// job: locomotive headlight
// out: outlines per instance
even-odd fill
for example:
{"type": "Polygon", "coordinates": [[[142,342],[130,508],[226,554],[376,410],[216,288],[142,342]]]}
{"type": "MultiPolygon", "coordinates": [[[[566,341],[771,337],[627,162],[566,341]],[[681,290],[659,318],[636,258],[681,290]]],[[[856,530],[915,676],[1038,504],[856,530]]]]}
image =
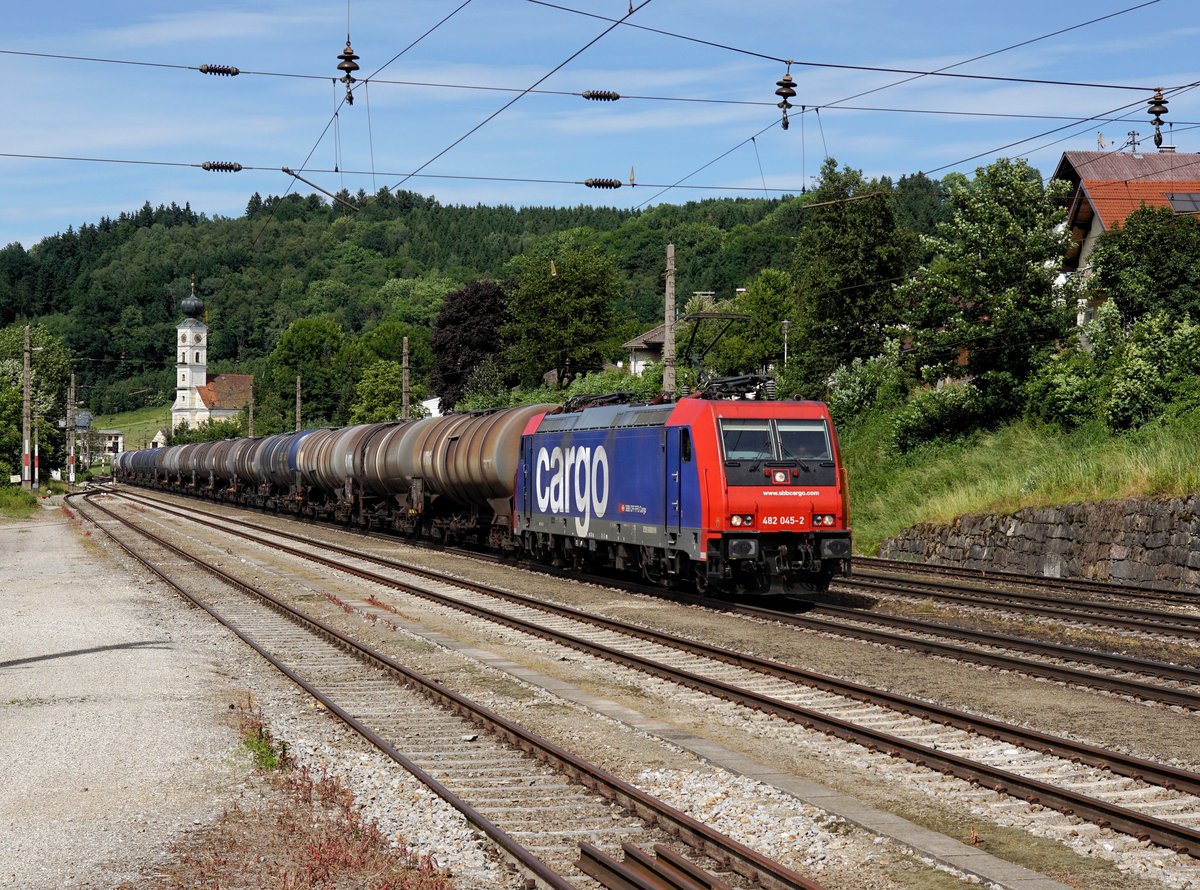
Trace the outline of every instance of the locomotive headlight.
{"type": "Polygon", "coordinates": [[[743,525],[750,526],[754,524],[754,518],[753,514],[747,514],[743,516],[743,525]]]}
{"type": "Polygon", "coordinates": [[[730,524],[734,527],[740,527],[742,524],[742,516],[736,514],[730,517],[730,524]]]}
{"type": "Polygon", "coordinates": [[[788,472],[785,470],[776,470],[773,475],[773,481],[778,484],[782,484],[788,482],[788,472]]]}
{"type": "Polygon", "coordinates": [[[815,514],[813,518],[813,526],[833,526],[835,523],[835,517],[831,514],[815,514]]]}

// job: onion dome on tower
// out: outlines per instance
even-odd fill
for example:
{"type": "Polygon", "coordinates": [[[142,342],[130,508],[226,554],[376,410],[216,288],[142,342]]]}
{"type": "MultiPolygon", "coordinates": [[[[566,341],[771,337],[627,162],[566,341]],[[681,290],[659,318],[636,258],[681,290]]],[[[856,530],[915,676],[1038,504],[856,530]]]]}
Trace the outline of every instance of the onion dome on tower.
{"type": "Polygon", "coordinates": [[[200,318],[204,312],[205,304],[195,293],[195,283],[193,278],[191,293],[181,303],[181,308],[184,314],[189,318],[200,318]]]}

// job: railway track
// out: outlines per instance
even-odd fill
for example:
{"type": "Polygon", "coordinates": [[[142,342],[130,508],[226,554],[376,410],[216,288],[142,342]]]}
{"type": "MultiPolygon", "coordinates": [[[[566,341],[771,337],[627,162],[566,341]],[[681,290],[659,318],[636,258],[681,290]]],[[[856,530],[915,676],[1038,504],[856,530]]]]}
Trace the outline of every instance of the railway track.
{"type": "MultiPolygon", "coordinates": [[[[803,601],[804,614],[758,605],[695,596],[618,579],[569,573],[538,565],[528,569],[568,579],[588,581],[603,586],[618,586],[630,592],[795,626],[809,630],[1000,668],[1075,686],[1099,690],[1151,702],[1200,710],[1200,668],[1144,659],[902,617],[803,601]],[[1103,672],[1082,669],[1076,665],[1092,665],[1103,672]],[[969,645],[941,642],[948,639],[960,641],[969,645]],[[1017,651],[1035,659],[1007,654],[1017,651]]],[[[436,546],[435,551],[452,553],[494,564],[502,562],[490,554],[436,546]]],[[[168,503],[141,492],[120,491],[123,496],[160,506],[168,503]]],[[[357,535],[389,544],[396,543],[393,536],[357,531],[357,535]]]]}
{"type": "Polygon", "coordinates": [[[942,602],[959,606],[1028,615],[1085,625],[1171,637],[1189,641],[1200,640],[1200,614],[1150,609],[1094,600],[1083,601],[1059,598],[1036,592],[982,587],[959,582],[888,574],[873,575],[867,571],[838,581],[842,589],[863,593],[874,593],[942,602]]]}
{"type": "Polygon", "coordinates": [[[983,570],[947,565],[871,557],[855,557],[855,570],[871,573],[950,577],[986,584],[991,584],[1071,591],[1097,596],[1112,596],[1118,598],[1164,602],[1194,602],[1200,599],[1200,591],[1168,590],[1081,578],[1054,577],[1001,570],[983,570]]]}
{"type": "Polygon", "coordinates": [[[157,508],[190,521],[410,594],[637,670],[890,755],[1195,856],[1200,856],[1200,775],[850,683],[781,664],[559,606],[361,552],[223,516],[218,524],[157,503],[157,508]],[[313,552],[314,548],[337,553],[338,560],[313,552]],[[1011,746],[1020,744],[1024,753],[1014,759],[1011,746]],[[256,533],[234,529],[252,527],[256,533]]]}
{"type": "Polygon", "coordinates": [[[85,515],[140,564],[229,629],[372,745],[403,767],[482,831],[533,885],[561,890],[583,887],[764,887],[786,890],[821,890],[821,885],[744,846],[618,778],[361,643],[346,634],[96,502],[97,494],[84,495],[85,515]],[[200,569],[216,580],[201,594],[187,574],[200,569]]]}

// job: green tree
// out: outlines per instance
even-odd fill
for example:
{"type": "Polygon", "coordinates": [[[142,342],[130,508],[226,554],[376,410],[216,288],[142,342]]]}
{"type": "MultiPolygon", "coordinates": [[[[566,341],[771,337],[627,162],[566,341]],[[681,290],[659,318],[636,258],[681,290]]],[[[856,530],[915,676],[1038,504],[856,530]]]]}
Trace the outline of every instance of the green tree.
{"type": "MultiPolygon", "coordinates": [[[[710,370],[721,375],[763,372],[770,366],[782,367],[784,354],[784,320],[789,322],[789,347],[796,341],[790,340],[790,324],[800,314],[794,284],[788,273],[767,268],[751,279],[730,305],[729,311],[750,315],[750,320],[734,322],[714,347],[710,360],[704,362],[710,370]]],[[[716,320],[704,323],[709,334],[715,335],[724,321],[716,320]]],[[[702,348],[701,337],[707,330],[700,330],[695,341],[702,348]]],[[[682,362],[690,362],[691,356],[680,356],[682,362]]]]}
{"type": "MultiPolygon", "coordinates": [[[[33,416],[40,419],[40,450],[42,467],[60,465],[63,454],[64,436],[56,423],[66,417],[66,397],[73,357],[63,343],[40,326],[35,325],[31,327],[30,343],[34,351],[31,356],[31,407],[33,416]]],[[[5,393],[0,399],[0,425],[0,461],[12,460],[19,471],[22,459],[24,325],[14,325],[0,330],[0,389],[5,393]],[[15,416],[10,412],[13,398],[17,406],[15,416]]]]}
{"type": "Polygon", "coordinates": [[[1091,256],[1092,276],[1088,283],[1089,290],[1110,297],[1118,307],[1125,322],[1132,322],[1153,311],[1162,310],[1175,314],[1190,313],[1200,317],[1200,220],[1194,215],[1175,215],[1170,209],[1143,206],[1129,215],[1123,222],[1101,235],[1091,256]]]}
{"type": "Polygon", "coordinates": [[[973,376],[993,410],[1012,410],[1015,387],[1027,378],[1038,363],[1071,328],[1073,300],[1055,282],[1069,236],[1059,227],[1065,215],[1063,207],[1067,184],[1057,182],[1043,190],[1039,173],[1022,160],[1002,159],[977,171],[973,181],[947,178],[951,222],[938,224],[938,234],[926,240],[934,258],[898,289],[898,295],[910,308],[909,359],[917,375],[929,383],[946,376],[973,376]]]}
{"type": "Polygon", "coordinates": [[[407,323],[428,326],[432,325],[447,294],[462,284],[459,280],[439,274],[430,274],[421,277],[411,278],[394,278],[387,281],[379,288],[378,298],[384,310],[385,317],[407,323]]]}
{"type": "Polygon", "coordinates": [[[809,196],[814,205],[804,212],[796,239],[794,276],[799,289],[800,307],[791,317],[796,370],[805,382],[803,389],[809,396],[820,396],[831,371],[856,357],[866,358],[879,354],[890,328],[903,320],[903,306],[895,294],[896,284],[910,271],[916,248],[914,235],[898,227],[888,182],[866,180],[860,171],[845,167],[838,171],[835,159],[825,159],[817,189],[809,196]]]}
{"type": "Polygon", "coordinates": [[[519,284],[509,303],[511,321],[503,327],[502,333],[508,345],[508,356],[516,371],[527,383],[539,380],[546,372],[552,372],[557,386],[564,389],[580,372],[601,368],[602,346],[612,319],[612,305],[620,295],[615,263],[594,249],[565,248],[558,252],[548,245],[544,251],[519,257],[513,262],[519,284]]]}
{"type": "Polygon", "coordinates": [[[247,420],[246,416],[223,420],[213,420],[203,421],[194,428],[189,429],[180,427],[170,435],[170,444],[175,445],[202,442],[216,441],[242,437],[247,434],[247,420]]]}
{"type": "MultiPolygon", "coordinates": [[[[403,366],[396,361],[375,361],[367,367],[355,387],[355,401],[349,417],[349,423],[383,423],[401,419],[403,412],[403,366]]],[[[411,386],[410,391],[410,417],[423,417],[424,409],[420,402],[429,397],[427,391],[423,386],[411,386]]]]}
{"type": "Polygon", "coordinates": [[[474,281],[462,288],[448,293],[436,320],[430,341],[431,348],[435,356],[431,374],[431,385],[445,409],[453,409],[463,397],[472,374],[479,365],[502,351],[501,327],[508,321],[508,294],[504,286],[492,281],[474,281]]]}
{"type": "Polygon", "coordinates": [[[301,377],[302,417],[305,426],[312,426],[345,421],[349,396],[353,386],[352,368],[344,351],[346,335],[337,323],[327,318],[311,318],[294,321],[283,334],[269,357],[270,385],[266,408],[285,429],[290,406],[294,404],[296,375],[301,377]]]}

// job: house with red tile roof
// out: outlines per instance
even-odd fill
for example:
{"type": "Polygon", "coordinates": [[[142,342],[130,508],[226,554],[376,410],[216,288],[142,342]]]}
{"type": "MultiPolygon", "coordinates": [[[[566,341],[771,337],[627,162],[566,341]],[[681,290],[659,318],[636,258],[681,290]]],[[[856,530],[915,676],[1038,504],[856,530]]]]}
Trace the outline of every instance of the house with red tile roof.
{"type": "MultiPolygon", "coordinates": [[[[1122,223],[1129,214],[1143,206],[1173,209],[1176,213],[1195,213],[1200,211],[1200,154],[1169,151],[1143,152],[1137,150],[1114,152],[1065,152],[1051,178],[1069,181],[1074,187],[1067,220],[1072,242],[1062,266],[1063,274],[1087,276],[1090,272],[1090,257],[1098,236],[1122,223]]],[[[1092,307],[1080,306],[1080,324],[1089,320],[1093,314],[1092,307]]]]}
{"type": "Polygon", "coordinates": [[[1096,239],[1102,232],[1110,230],[1141,206],[1170,208],[1178,212],[1198,212],[1197,198],[1200,194],[1200,154],[1167,152],[1066,152],[1052,177],[1070,182],[1076,187],[1071,199],[1068,221],[1072,237],[1072,247],[1064,261],[1063,272],[1087,272],[1090,267],[1088,261],[1096,239]]]}

